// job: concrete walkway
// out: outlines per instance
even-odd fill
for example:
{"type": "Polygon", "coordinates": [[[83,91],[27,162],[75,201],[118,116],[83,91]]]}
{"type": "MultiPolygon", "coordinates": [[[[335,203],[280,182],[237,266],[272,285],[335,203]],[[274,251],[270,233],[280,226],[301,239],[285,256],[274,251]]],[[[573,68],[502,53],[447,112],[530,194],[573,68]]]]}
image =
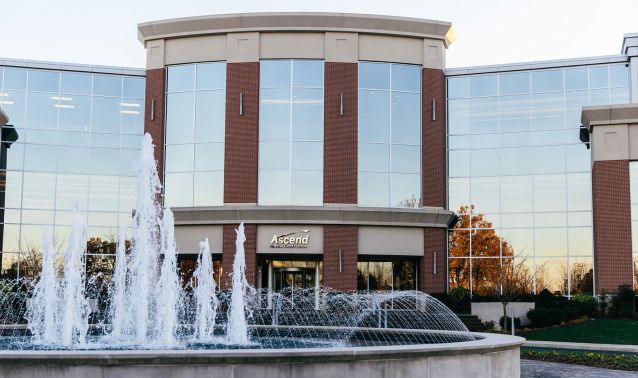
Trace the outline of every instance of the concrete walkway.
{"type": "Polygon", "coordinates": [[[605,369],[601,368],[550,362],[531,360],[521,360],[521,378],[611,378],[638,378],[638,372],[605,369]]]}
{"type": "Polygon", "coordinates": [[[634,353],[638,353],[638,345],[603,344],[585,343],[564,342],[546,341],[527,340],[523,345],[523,347],[533,347],[542,348],[561,349],[580,350],[593,351],[616,352],[634,353]]]}

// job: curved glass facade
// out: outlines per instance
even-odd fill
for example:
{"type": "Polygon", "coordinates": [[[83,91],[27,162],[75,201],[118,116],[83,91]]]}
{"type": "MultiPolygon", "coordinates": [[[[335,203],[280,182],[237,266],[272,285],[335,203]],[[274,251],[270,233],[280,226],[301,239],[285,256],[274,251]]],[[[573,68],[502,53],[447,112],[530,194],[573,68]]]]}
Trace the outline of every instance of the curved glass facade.
{"type": "Polygon", "coordinates": [[[592,257],[593,253],[590,152],[579,139],[581,106],[623,103],[629,102],[629,73],[624,64],[603,64],[596,65],[448,77],[448,208],[457,211],[461,219],[450,235],[449,252],[449,287],[467,287],[476,294],[490,294],[499,291],[498,274],[501,266],[524,266],[519,290],[540,292],[544,288],[566,295],[582,292],[592,292],[592,257]]]}
{"type": "Polygon", "coordinates": [[[0,275],[12,278],[36,274],[39,270],[40,248],[46,225],[52,225],[58,249],[62,251],[72,229],[74,207],[78,207],[83,214],[88,225],[88,253],[87,264],[97,270],[112,265],[114,249],[113,241],[117,231],[117,224],[130,224],[135,201],[136,181],[133,170],[143,132],[145,80],[143,76],[134,76],[12,67],[0,67],[0,105],[8,115],[16,133],[5,127],[2,133],[2,165],[0,169],[2,203],[0,229],[2,242],[0,275]]]}
{"type": "Polygon", "coordinates": [[[323,85],[324,62],[317,60],[263,60],[260,64],[259,153],[258,201],[259,205],[296,205],[323,206],[323,142],[324,138],[323,125],[324,102],[323,85]]]}
{"type": "Polygon", "coordinates": [[[166,119],[165,150],[165,203],[169,206],[179,207],[200,206],[223,206],[226,87],[226,62],[212,62],[171,66],[167,67],[166,119]]]}
{"type": "Polygon", "coordinates": [[[421,67],[412,65],[370,62],[359,62],[358,168],[358,205],[368,207],[416,207],[420,206],[421,180],[421,67]]]}

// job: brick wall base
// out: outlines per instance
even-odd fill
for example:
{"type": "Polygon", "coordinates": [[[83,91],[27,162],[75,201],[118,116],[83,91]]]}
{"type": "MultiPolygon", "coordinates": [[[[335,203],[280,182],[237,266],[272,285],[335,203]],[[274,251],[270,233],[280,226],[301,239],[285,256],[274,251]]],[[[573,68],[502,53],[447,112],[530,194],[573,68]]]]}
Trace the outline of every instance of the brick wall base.
{"type": "Polygon", "coordinates": [[[347,225],[324,225],[323,283],[323,286],[337,290],[349,291],[357,289],[357,268],[358,246],[358,227],[347,225]]]}
{"type": "Polygon", "coordinates": [[[447,289],[447,229],[427,228],[424,231],[424,257],[421,259],[419,281],[419,290],[428,293],[445,293],[447,289]],[[436,258],[436,273],[434,273],[434,261],[436,258]]]}
{"type": "Polygon", "coordinates": [[[608,293],[616,291],[619,285],[633,285],[633,269],[631,231],[631,212],[629,166],[629,160],[611,160],[609,161],[596,161],[593,166],[592,173],[593,224],[594,230],[594,264],[595,290],[597,294],[604,292],[608,293]]]}

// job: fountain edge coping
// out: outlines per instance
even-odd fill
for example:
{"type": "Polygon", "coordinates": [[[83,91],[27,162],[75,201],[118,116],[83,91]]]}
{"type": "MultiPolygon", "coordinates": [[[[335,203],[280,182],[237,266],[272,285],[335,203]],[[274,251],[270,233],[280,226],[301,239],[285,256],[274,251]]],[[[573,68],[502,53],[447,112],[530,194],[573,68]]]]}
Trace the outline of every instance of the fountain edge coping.
{"type": "Polygon", "coordinates": [[[293,349],[252,349],[222,350],[131,350],[105,351],[101,350],[71,351],[0,351],[0,365],[62,365],[66,366],[89,365],[109,366],[120,365],[146,365],[150,364],[161,365],[259,363],[350,361],[351,360],[374,360],[392,358],[401,358],[449,356],[489,353],[518,348],[526,341],[523,337],[486,333],[472,333],[482,339],[456,343],[361,347],[299,348],[293,349]]]}

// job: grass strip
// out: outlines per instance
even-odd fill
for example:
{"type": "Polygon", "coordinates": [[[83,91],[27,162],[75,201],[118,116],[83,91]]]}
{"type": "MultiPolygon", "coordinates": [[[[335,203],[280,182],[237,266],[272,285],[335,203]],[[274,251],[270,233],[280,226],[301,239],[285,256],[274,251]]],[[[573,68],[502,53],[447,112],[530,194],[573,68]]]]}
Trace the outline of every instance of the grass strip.
{"type": "Polygon", "coordinates": [[[614,354],[597,352],[591,352],[547,350],[540,350],[521,348],[521,358],[526,359],[582,365],[620,370],[638,371],[638,355],[615,353],[614,354]]]}

